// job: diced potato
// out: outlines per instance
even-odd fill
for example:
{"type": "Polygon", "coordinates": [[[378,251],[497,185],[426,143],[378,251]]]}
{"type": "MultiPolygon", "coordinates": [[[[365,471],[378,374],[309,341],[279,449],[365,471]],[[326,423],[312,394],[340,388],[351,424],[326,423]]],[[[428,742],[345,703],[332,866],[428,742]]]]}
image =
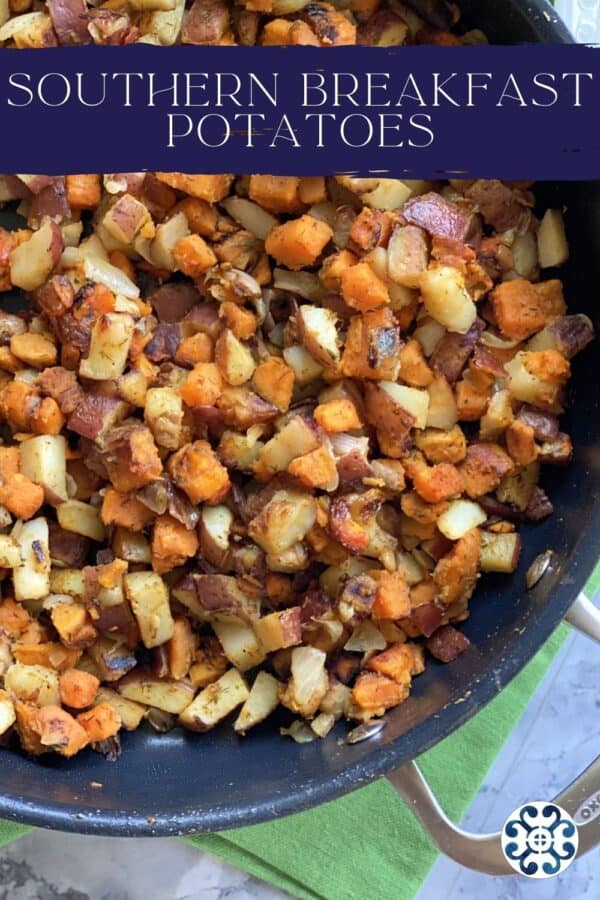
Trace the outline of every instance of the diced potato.
{"type": "Polygon", "coordinates": [[[204,506],[200,514],[199,533],[200,543],[203,556],[214,565],[218,567],[222,565],[229,550],[230,533],[234,520],[233,514],[227,506],[219,504],[215,506],[204,506]]]}
{"type": "Polygon", "coordinates": [[[304,538],[315,522],[317,513],[316,503],[312,496],[298,491],[278,491],[261,511],[250,523],[248,533],[267,553],[276,555],[285,551],[304,538]]]}
{"type": "Polygon", "coordinates": [[[339,341],[336,326],[337,316],[330,310],[325,308],[307,305],[301,305],[299,309],[299,325],[304,345],[312,357],[321,365],[325,367],[340,359],[339,341]]]}
{"type": "Polygon", "coordinates": [[[17,662],[9,667],[4,676],[4,683],[6,690],[23,701],[33,703],[38,706],[53,705],[60,705],[59,677],[55,670],[38,665],[27,665],[17,662]]]}
{"type": "Polygon", "coordinates": [[[294,459],[316,450],[321,445],[321,440],[317,430],[309,420],[301,416],[294,416],[275,436],[262,447],[259,456],[259,460],[255,467],[255,471],[258,476],[267,478],[279,471],[284,471],[294,459]]]}
{"type": "Polygon", "coordinates": [[[56,223],[49,218],[45,218],[43,223],[39,229],[33,233],[30,239],[19,244],[13,251],[10,257],[10,277],[12,285],[27,291],[33,291],[45,282],[59,260],[63,247],[62,235],[56,223]]]}
{"type": "Polygon", "coordinates": [[[85,590],[85,583],[84,574],[82,570],[70,568],[53,568],[50,573],[49,585],[51,593],[68,595],[76,599],[83,598],[85,590]]]}
{"type": "Polygon", "coordinates": [[[543,217],[537,234],[538,254],[541,268],[557,267],[564,264],[569,256],[569,250],[562,213],[555,209],[547,209],[543,217]]]}
{"type": "Polygon", "coordinates": [[[322,712],[313,719],[310,724],[311,729],[318,737],[323,738],[331,731],[335,724],[336,718],[334,714],[322,712]]]}
{"type": "Polygon", "coordinates": [[[510,392],[507,390],[501,390],[492,394],[486,412],[480,421],[480,438],[484,441],[495,441],[501,436],[513,420],[514,416],[513,412],[510,392]]]}
{"type": "Polygon", "coordinates": [[[0,735],[4,735],[16,721],[16,717],[14,705],[8,693],[4,690],[0,690],[0,735]]]}
{"type": "Polygon", "coordinates": [[[164,46],[169,46],[174,44],[181,30],[185,8],[185,0],[175,0],[175,6],[172,10],[145,12],[141,14],[140,21],[140,28],[145,39],[156,41],[164,46]]]}
{"type": "Polygon", "coordinates": [[[424,231],[411,225],[396,227],[393,232],[388,245],[387,262],[389,278],[396,284],[411,288],[418,288],[420,283],[420,277],[427,267],[428,261],[428,252],[426,236],[424,231]]]}
{"type": "Polygon", "coordinates": [[[79,371],[80,375],[86,378],[101,381],[119,377],[124,371],[134,331],[134,319],[127,313],[102,313],[96,321],[92,329],[90,346],[88,356],[81,361],[79,371]]]}
{"type": "Polygon", "coordinates": [[[292,345],[284,349],[283,353],[283,357],[289,368],[293,370],[296,380],[299,385],[305,385],[317,379],[323,373],[323,368],[303,346],[299,345],[292,345]]]}
{"type": "Polygon", "coordinates": [[[211,621],[211,625],[217,636],[223,648],[224,653],[233,665],[242,672],[246,671],[261,663],[266,655],[252,627],[238,618],[220,615],[211,621]]]}
{"type": "Polygon", "coordinates": [[[206,731],[213,727],[241,704],[246,702],[249,696],[249,692],[245,681],[236,669],[230,669],[216,681],[204,688],[187,708],[180,715],[179,722],[185,727],[193,731],[206,731]]]}
{"type": "Polygon", "coordinates": [[[239,386],[248,381],[252,376],[256,367],[256,363],[251,352],[233,333],[230,329],[225,329],[217,341],[215,348],[215,360],[224,378],[230,385],[239,386]]]}
{"type": "Polygon", "coordinates": [[[428,416],[430,399],[427,391],[409,387],[392,382],[382,381],[378,384],[395,402],[415,418],[414,428],[424,429],[428,424],[428,416]]]}
{"type": "Polygon", "coordinates": [[[169,271],[174,271],[176,267],[173,251],[180,240],[190,234],[187,218],[183,212],[178,212],[164,223],[158,226],[156,235],[151,244],[150,253],[156,265],[169,271]]]}
{"type": "Polygon", "coordinates": [[[511,504],[521,511],[525,511],[531,499],[535,487],[539,481],[540,467],[539,462],[535,461],[504,476],[497,490],[497,497],[501,502],[511,504]]]}
{"type": "Polygon", "coordinates": [[[146,712],[146,706],[142,704],[126,698],[117,692],[105,687],[99,687],[96,697],[97,702],[104,702],[110,704],[120,716],[123,728],[129,731],[134,730],[138,727],[146,712]]]}
{"type": "Polygon", "coordinates": [[[528,231],[523,234],[516,236],[511,248],[515,272],[522,278],[527,279],[534,277],[538,267],[538,252],[536,238],[532,231],[528,231]]]}
{"type": "Polygon", "coordinates": [[[266,652],[271,652],[283,648],[300,644],[302,640],[302,631],[300,613],[300,607],[289,607],[283,610],[274,612],[260,619],[254,623],[254,629],[261,644],[266,652]]]}
{"type": "Polygon", "coordinates": [[[361,199],[366,205],[374,209],[385,210],[395,210],[401,207],[411,196],[413,192],[409,183],[396,179],[391,179],[383,178],[378,180],[377,186],[372,190],[362,194],[361,199]]]}
{"type": "Polygon", "coordinates": [[[25,522],[17,521],[12,532],[12,536],[19,546],[22,564],[13,570],[13,583],[16,599],[20,601],[41,599],[49,593],[50,587],[50,574],[49,531],[47,522],[45,518],[39,517],[25,522]]]}
{"type": "Polygon", "coordinates": [[[477,316],[476,307],[466,288],[464,278],[457,268],[447,266],[440,266],[428,269],[420,276],[420,287],[424,302],[425,308],[432,317],[451,332],[465,333],[471,328],[477,316]]]}
{"type": "Polygon", "coordinates": [[[279,694],[280,684],[275,677],[264,671],[259,671],[248,696],[233,726],[236,732],[243,734],[248,730],[266,719],[276,708],[279,704],[279,694]]]}
{"type": "Polygon", "coordinates": [[[68,531],[83,535],[99,542],[103,540],[105,535],[105,529],[100,516],[100,510],[96,507],[78,500],[68,500],[63,503],[59,503],[57,507],[57,519],[62,528],[68,531]]]}
{"type": "Polygon", "coordinates": [[[181,440],[183,417],[182,398],[177,391],[169,387],[149,388],[145,395],[144,414],[144,420],[152,432],[157,445],[170,450],[175,450],[180,446],[181,440]]]}
{"type": "Polygon", "coordinates": [[[66,441],[63,435],[49,435],[45,434],[32,437],[20,444],[20,472],[34,482],[43,487],[46,502],[54,505],[67,500],[66,469],[66,441]]]}
{"type": "MultiPolygon", "coordinates": [[[[147,672],[136,668],[119,681],[117,687],[119,692],[125,699],[157,708],[173,714],[180,714],[188,707],[193,697],[193,687],[188,682],[165,679],[158,679],[147,672]]],[[[117,708],[119,715],[121,711],[117,708]]],[[[98,696],[99,700],[102,692],[98,696]]]]}
{"type": "Polygon", "coordinates": [[[156,647],[166,642],[172,636],[174,625],[169,603],[169,594],[163,579],[155,572],[130,572],[124,576],[124,585],[126,594],[138,623],[143,643],[148,648],[156,647]]]}
{"type": "Polygon", "coordinates": [[[521,539],[518,533],[514,532],[496,534],[491,532],[482,531],[482,541],[480,559],[480,564],[482,572],[497,572],[509,574],[517,570],[521,547],[521,539]]]}
{"type": "Polygon", "coordinates": [[[21,557],[19,545],[13,537],[5,534],[0,534],[0,568],[13,569],[21,566],[21,557]]]}
{"type": "Polygon", "coordinates": [[[427,389],[429,396],[429,404],[427,413],[426,426],[450,431],[456,424],[458,420],[458,412],[455,398],[452,389],[445,378],[441,375],[437,375],[427,389]]]}
{"type": "Polygon", "coordinates": [[[487,515],[483,509],[475,502],[458,499],[450,502],[449,506],[439,517],[437,521],[437,529],[450,540],[458,540],[469,531],[486,521],[487,515]]]}
{"type": "Polygon", "coordinates": [[[504,366],[508,376],[507,386],[512,395],[516,399],[552,412],[562,412],[562,407],[559,402],[559,390],[569,377],[569,364],[557,350],[545,350],[543,351],[519,352],[504,366]]]}

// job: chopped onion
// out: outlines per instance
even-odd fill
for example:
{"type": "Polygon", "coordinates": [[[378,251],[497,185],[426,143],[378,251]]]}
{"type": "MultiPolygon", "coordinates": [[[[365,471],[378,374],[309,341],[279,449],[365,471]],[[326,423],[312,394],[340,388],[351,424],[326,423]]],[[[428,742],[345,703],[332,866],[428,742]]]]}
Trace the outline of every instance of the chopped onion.
{"type": "Polygon", "coordinates": [[[324,288],[316,275],[312,273],[303,271],[293,272],[279,268],[275,268],[274,273],[274,287],[280,290],[289,291],[311,301],[317,301],[321,299],[324,293],[324,288]]]}
{"type": "Polygon", "coordinates": [[[450,540],[457,540],[461,538],[469,531],[486,521],[487,515],[479,504],[465,500],[456,500],[451,502],[447,509],[437,520],[437,526],[439,531],[450,540]]]}
{"type": "Polygon", "coordinates": [[[245,229],[261,240],[265,240],[269,234],[279,223],[277,219],[257,204],[247,199],[235,196],[223,200],[222,205],[231,217],[245,229]]]}
{"type": "Polygon", "coordinates": [[[99,257],[94,257],[90,256],[85,258],[84,263],[84,269],[86,277],[90,280],[103,284],[116,294],[121,294],[125,297],[131,299],[137,299],[140,294],[140,290],[120,269],[99,257]]]}
{"type": "Polygon", "coordinates": [[[301,744],[311,742],[315,740],[317,735],[307,724],[307,723],[301,720],[294,720],[291,724],[289,728],[280,728],[280,734],[283,736],[289,736],[296,742],[301,744]]]}
{"type": "Polygon", "coordinates": [[[491,348],[505,350],[512,349],[520,343],[518,340],[503,338],[493,332],[485,330],[480,337],[480,343],[491,348]]]}
{"type": "Polygon", "coordinates": [[[355,627],[350,637],[344,646],[345,650],[357,652],[365,652],[373,650],[383,650],[386,646],[386,640],[376,626],[369,620],[364,620],[355,627]]]}

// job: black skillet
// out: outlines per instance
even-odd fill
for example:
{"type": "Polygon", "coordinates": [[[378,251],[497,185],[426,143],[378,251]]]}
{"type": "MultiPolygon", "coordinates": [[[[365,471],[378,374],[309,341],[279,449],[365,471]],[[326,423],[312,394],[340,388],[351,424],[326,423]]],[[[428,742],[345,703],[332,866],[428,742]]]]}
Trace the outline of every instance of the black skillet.
{"type": "MultiPolygon", "coordinates": [[[[568,468],[551,472],[544,478],[557,512],[545,522],[525,529],[523,560],[514,578],[485,578],[471,605],[471,616],[464,628],[473,646],[451,665],[429,664],[426,673],[416,680],[411,699],[388,715],[386,729],[373,739],[350,746],[341,740],[348,728],[340,723],[325,740],[302,745],[280,737],[273,721],[240,740],[227,724],[200,737],[176,731],[160,736],[144,728],[123,738],[123,756],[112,764],[90,751],[68,761],[47,757],[36,760],[11,752],[3,753],[0,775],[0,817],[67,831],[126,836],[166,835],[219,830],[255,823],[302,810],[359,787],[417,757],[469,719],[511,680],[538,650],[564,616],[592,570],[600,550],[600,423],[597,349],[593,345],[575,361],[573,380],[576,405],[566,424],[576,446],[575,460],[568,468]],[[549,547],[555,551],[555,565],[531,592],[524,591],[524,572],[535,557],[549,547]],[[91,782],[102,782],[102,789],[92,788],[91,782]]],[[[600,187],[600,183],[538,185],[540,205],[565,206],[572,259],[563,272],[570,311],[586,312],[598,324],[598,285],[600,281],[600,187]]],[[[570,41],[569,34],[545,2],[461,0],[467,24],[481,28],[493,42],[570,41]]]]}

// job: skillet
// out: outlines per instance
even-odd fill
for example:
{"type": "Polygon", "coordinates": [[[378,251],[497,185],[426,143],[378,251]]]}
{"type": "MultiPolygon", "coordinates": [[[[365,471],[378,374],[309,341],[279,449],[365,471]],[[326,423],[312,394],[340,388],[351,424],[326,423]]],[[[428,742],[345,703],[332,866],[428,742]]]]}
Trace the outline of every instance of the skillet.
{"type": "MultiPolygon", "coordinates": [[[[143,729],[123,737],[123,754],[116,763],[107,763],[91,751],[68,760],[42,757],[38,760],[5,751],[0,772],[0,816],[33,825],[83,833],[122,836],[173,835],[212,831],[256,823],[309,808],[360,786],[409,762],[460,726],[486,704],[520,671],[561,621],[592,570],[600,549],[600,421],[597,356],[593,345],[575,360],[572,383],[577,404],[565,423],[576,448],[573,464],[546,474],[544,481],[555,507],[554,516],[523,531],[523,560],[513,578],[486,578],[476,592],[464,630],[473,645],[453,663],[444,666],[432,661],[415,684],[409,700],[388,714],[386,728],[373,739],[349,746],[343,739],[348,727],[340,722],[325,740],[302,745],[279,737],[277,719],[255,729],[242,740],[226,725],[199,737],[177,730],[162,736],[143,729]],[[554,564],[532,591],[524,591],[524,573],[536,555],[549,548],[554,550],[554,564]],[[93,781],[103,782],[101,791],[90,786],[93,781]]],[[[600,182],[538,184],[537,193],[542,206],[564,207],[572,259],[562,272],[570,312],[586,312],[600,328],[596,294],[600,276],[600,182]]],[[[467,0],[461,2],[466,24],[481,28],[494,43],[537,41],[569,42],[568,32],[544,0],[504,0],[490,4],[467,0]]],[[[396,777],[396,787],[424,809],[431,800],[412,768],[408,778],[396,777]]],[[[0,211],[0,225],[15,227],[9,213],[0,211]]],[[[503,872],[497,865],[484,871],[503,872]]]]}

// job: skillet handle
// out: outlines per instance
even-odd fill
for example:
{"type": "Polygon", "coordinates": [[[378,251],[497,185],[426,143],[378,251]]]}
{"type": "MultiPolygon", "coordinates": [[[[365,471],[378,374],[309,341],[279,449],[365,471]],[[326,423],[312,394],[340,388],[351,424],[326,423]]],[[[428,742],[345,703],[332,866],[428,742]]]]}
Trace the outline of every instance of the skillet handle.
{"type": "MultiPolygon", "coordinates": [[[[501,846],[501,833],[477,834],[463,830],[448,819],[416,763],[412,761],[387,774],[387,779],[409,806],[432,840],[444,854],[465,867],[491,875],[515,875],[514,871],[504,857],[501,846]]],[[[600,756],[553,800],[572,815],[578,825],[579,835],[579,846],[578,855],[582,855],[600,843],[600,817],[597,812],[600,802],[600,756]]],[[[592,639],[600,642],[600,612],[586,596],[580,594],[565,617],[567,622],[592,639]]]]}

